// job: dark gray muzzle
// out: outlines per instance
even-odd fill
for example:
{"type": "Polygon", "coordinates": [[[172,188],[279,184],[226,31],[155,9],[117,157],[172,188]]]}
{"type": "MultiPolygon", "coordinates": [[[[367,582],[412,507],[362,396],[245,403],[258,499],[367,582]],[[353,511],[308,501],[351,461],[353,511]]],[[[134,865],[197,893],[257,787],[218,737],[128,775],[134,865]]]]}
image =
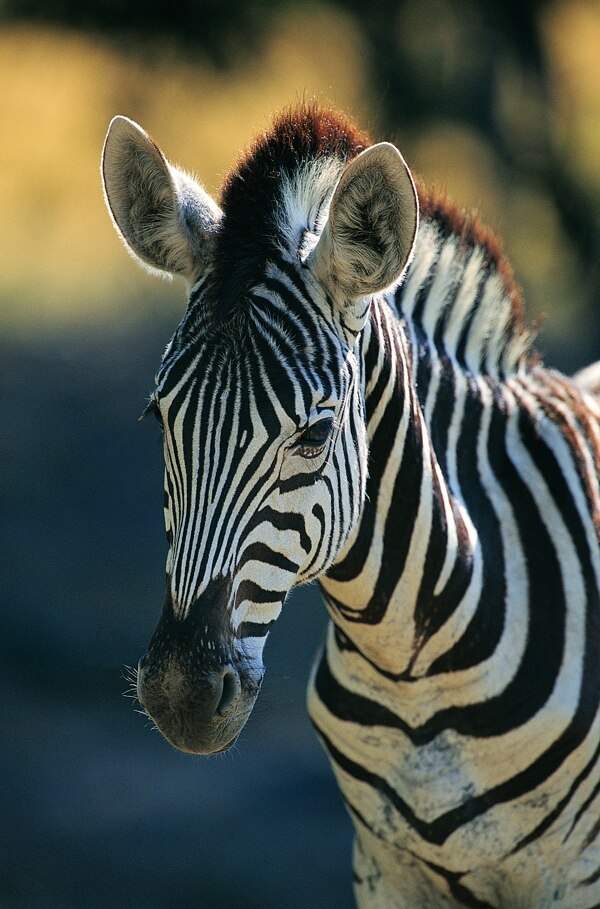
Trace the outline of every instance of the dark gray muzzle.
{"type": "Polygon", "coordinates": [[[262,678],[262,665],[257,667],[244,659],[241,648],[232,635],[227,611],[229,586],[223,579],[216,579],[204,592],[184,619],[176,618],[168,595],[147,652],[138,666],[137,693],[141,706],[169,742],[182,751],[207,754],[225,750],[233,744],[249,716],[259,691],[262,678]]]}

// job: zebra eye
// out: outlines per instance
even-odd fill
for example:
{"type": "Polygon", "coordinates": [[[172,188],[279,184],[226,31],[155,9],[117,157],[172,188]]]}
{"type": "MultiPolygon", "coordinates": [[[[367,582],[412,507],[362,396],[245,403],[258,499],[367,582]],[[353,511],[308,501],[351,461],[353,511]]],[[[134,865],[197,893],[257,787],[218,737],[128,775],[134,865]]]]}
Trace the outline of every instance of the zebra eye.
{"type": "Polygon", "coordinates": [[[301,434],[294,447],[294,452],[305,458],[312,458],[318,456],[322,451],[331,434],[333,427],[333,418],[329,417],[320,420],[308,428],[301,434]]]}

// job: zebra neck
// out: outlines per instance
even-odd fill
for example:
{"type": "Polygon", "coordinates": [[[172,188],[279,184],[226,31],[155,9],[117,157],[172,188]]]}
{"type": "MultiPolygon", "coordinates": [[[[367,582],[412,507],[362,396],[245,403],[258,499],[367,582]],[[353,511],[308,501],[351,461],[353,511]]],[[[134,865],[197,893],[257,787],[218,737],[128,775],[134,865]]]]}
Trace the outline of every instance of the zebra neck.
{"type": "Polygon", "coordinates": [[[449,490],[434,447],[427,414],[443,380],[438,365],[418,356],[418,340],[383,300],[373,307],[372,319],[363,337],[364,384],[369,448],[369,471],[365,503],[358,527],[340,557],[320,582],[333,619],[347,641],[390,673],[407,676],[425,674],[430,665],[453,645],[468,621],[469,606],[462,602],[472,574],[475,534],[449,490]],[[420,381],[430,391],[422,401],[416,391],[420,381]]]}

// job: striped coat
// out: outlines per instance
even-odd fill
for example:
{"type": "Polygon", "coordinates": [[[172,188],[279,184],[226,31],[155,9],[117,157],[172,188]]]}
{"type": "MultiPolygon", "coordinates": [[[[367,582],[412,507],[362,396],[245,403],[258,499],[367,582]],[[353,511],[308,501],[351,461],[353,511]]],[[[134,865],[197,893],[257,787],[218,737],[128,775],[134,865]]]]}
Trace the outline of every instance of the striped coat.
{"type": "Polygon", "coordinates": [[[535,358],[511,271],[492,235],[443,199],[416,187],[400,154],[387,144],[373,146],[341,116],[305,105],[280,117],[227,178],[219,207],[190,178],[171,166],[140,128],[120,117],[109,130],[103,164],[107,199],[119,232],[137,255],[152,267],[185,276],[191,288],[188,310],[163,359],[152,401],[165,432],[165,513],[169,546],[166,605],[137,677],[139,701],[167,737],[184,751],[211,752],[230,747],[247,718],[260,688],[264,639],[292,586],[318,577],[332,622],[309,686],[309,714],[329,756],[356,831],[354,868],[357,903],[364,909],[419,909],[466,906],[589,909],[600,905],[600,743],[598,406],[587,377],[575,382],[546,369],[535,358]]]}

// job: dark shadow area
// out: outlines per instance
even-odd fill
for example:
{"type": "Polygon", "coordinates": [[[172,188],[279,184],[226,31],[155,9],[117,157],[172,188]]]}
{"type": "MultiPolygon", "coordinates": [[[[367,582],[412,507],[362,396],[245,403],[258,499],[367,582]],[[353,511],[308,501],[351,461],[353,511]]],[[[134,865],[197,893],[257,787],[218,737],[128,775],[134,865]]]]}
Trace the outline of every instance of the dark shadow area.
{"type": "Polygon", "coordinates": [[[145,649],[163,600],[165,544],[162,526],[162,455],[157,426],[151,421],[137,424],[170,328],[165,324],[124,334],[108,331],[22,345],[1,343],[1,512],[4,518],[2,607],[0,613],[0,676],[3,695],[1,768],[0,905],[9,909],[163,909],[194,906],[204,909],[343,909],[351,905],[351,830],[330,770],[306,716],[304,691],[310,664],[322,636],[326,617],[315,588],[298,591],[287,605],[266,647],[267,674],[260,700],[234,751],[211,759],[191,758],[174,751],[124,699],[123,665],[136,663],[145,649]]]}

